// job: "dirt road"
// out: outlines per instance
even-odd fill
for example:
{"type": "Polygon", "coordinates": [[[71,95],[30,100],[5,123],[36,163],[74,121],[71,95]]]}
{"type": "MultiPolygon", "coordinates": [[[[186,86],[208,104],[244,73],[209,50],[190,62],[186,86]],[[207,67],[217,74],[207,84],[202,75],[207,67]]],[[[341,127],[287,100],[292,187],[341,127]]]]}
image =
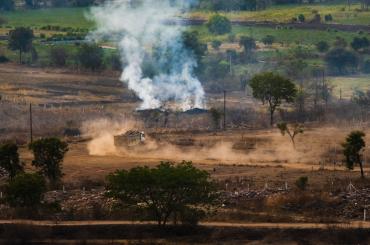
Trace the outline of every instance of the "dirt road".
{"type": "MultiPolygon", "coordinates": [[[[358,221],[359,222],[339,223],[238,223],[216,222],[201,222],[200,225],[206,227],[231,227],[240,228],[263,229],[328,229],[335,228],[352,229],[356,229],[360,228],[365,229],[370,229],[370,222],[366,222],[358,221]]],[[[147,222],[125,221],[109,221],[111,220],[103,221],[92,220],[86,221],[55,221],[47,220],[43,221],[27,220],[0,220],[0,225],[9,224],[33,225],[38,226],[62,226],[66,227],[71,226],[71,227],[80,226],[91,226],[114,225],[155,225],[157,222],[147,222]]]]}

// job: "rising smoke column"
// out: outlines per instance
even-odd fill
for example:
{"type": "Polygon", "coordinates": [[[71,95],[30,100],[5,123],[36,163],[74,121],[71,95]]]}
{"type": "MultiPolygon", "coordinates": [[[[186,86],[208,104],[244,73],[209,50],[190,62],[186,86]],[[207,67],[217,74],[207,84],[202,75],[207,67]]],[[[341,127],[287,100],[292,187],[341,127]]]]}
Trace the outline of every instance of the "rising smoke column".
{"type": "Polygon", "coordinates": [[[185,48],[182,41],[183,26],[177,25],[164,24],[181,13],[188,7],[190,1],[184,1],[180,4],[173,0],[118,0],[114,1],[107,1],[103,6],[92,8],[90,16],[97,24],[97,28],[89,37],[96,40],[113,40],[117,42],[124,66],[120,81],[127,82],[129,89],[133,90],[143,102],[139,109],[151,109],[165,107],[167,102],[174,102],[179,109],[204,108],[204,91],[199,80],[193,75],[193,71],[197,64],[193,53],[185,48]],[[145,71],[145,67],[149,62],[152,72],[149,76],[145,71]]]}

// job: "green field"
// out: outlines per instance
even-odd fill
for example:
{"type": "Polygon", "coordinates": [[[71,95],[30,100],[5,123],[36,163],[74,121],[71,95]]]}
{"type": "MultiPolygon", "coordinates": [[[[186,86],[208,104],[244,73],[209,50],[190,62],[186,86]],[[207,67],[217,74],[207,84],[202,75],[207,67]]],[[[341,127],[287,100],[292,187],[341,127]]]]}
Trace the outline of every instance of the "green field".
{"type": "MultiPolygon", "coordinates": [[[[274,58],[278,55],[283,55],[298,44],[304,45],[310,47],[320,41],[326,41],[332,44],[337,37],[343,37],[349,44],[355,36],[359,36],[359,33],[338,31],[332,29],[327,31],[279,28],[234,26],[232,32],[235,37],[234,45],[230,40],[230,35],[215,36],[209,33],[205,26],[193,26],[189,28],[198,31],[202,41],[207,42],[217,39],[222,41],[226,44],[226,48],[230,47],[237,48],[238,37],[244,35],[251,36],[259,41],[267,35],[274,35],[276,43],[272,49],[260,50],[256,53],[259,60],[266,60],[274,58]],[[275,51],[279,49],[279,54],[275,51]]],[[[63,27],[82,28],[94,28],[94,23],[85,17],[89,10],[88,8],[53,8],[51,9],[25,10],[20,10],[12,12],[2,12],[0,15],[5,17],[8,22],[0,31],[7,32],[9,28],[17,26],[27,26],[35,28],[36,33],[40,32],[39,28],[48,25],[63,27]]],[[[365,24],[370,23],[370,12],[357,12],[353,10],[360,5],[352,6],[352,11],[340,11],[344,4],[332,4],[330,5],[312,5],[296,6],[292,5],[281,7],[272,7],[268,10],[256,12],[246,12],[228,13],[229,17],[236,19],[259,20],[288,21],[299,13],[302,13],[308,16],[312,15],[312,10],[316,9],[322,14],[330,13],[334,15],[335,21],[340,23],[365,24]]],[[[370,89],[370,77],[366,75],[355,75],[357,76],[335,77],[329,78],[334,87],[334,93],[337,97],[341,88],[343,97],[350,98],[355,89],[365,90],[370,89]]],[[[50,46],[40,45],[36,40],[35,47],[39,55],[40,64],[47,64],[47,58],[50,46]]],[[[247,66],[243,65],[237,65],[234,67],[236,74],[243,74],[249,70],[260,68],[261,64],[251,64],[247,66]]],[[[12,60],[17,61],[18,57],[18,53],[5,49],[6,43],[1,42],[2,52],[12,60]]],[[[213,13],[201,12],[193,12],[192,17],[206,17],[213,13]]],[[[305,60],[310,64],[313,63],[316,65],[324,61],[319,58],[305,60]]],[[[65,47],[74,54],[76,48],[73,44],[65,47]]],[[[370,40],[370,33],[365,33],[361,36],[367,36],[370,40]]],[[[53,34],[53,31],[48,31],[47,35],[53,34]]],[[[26,59],[31,54],[25,54],[26,59]]]]}
{"type": "Polygon", "coordinates": [[[43,26],[50,25],[63,27],[84,28],[91,28],[94,24],[90,21],[85,18],[85,16],[88,12],[88,8],[53,8],[51,9],[23,10],[19,10],[11,12],[3,12],[0,16],[4,16],[8,23],[7,22],[6,26],[16,27],[17,26],[41,27],[43,26]]]}
{"type": "MultiPolygon", "coordinates": [[[[285,22],[290,22],[294,16],[295,18],[300,14],[304,14],[307,20],[312,19],[317,11],[321,16],[323,20],[324,15],[330,14],[334,17],[332,23],[350,24],[369,25],[370,23],[370,11],[359,11],[360,7],[360,4],[355,4],[351,5],[351,9],[349,11],[347,4],[343,2],[344,3],[337,3],[327,4],[323,3],[317,4],[291,5],[270,6],[268,9],[260,11],[246,11],[225,13],[221,13],[234,20],[262,21],[285,22]]],[[[212,12],[202,11],[195,11],[190,14],[192,18],[206,19],[213,14],[212,12]]]]}
{"type": "MultiPolygon", "coordinates": [[[[270,6],[268,9],[260,11],[246,11],[222,13],[231,19],[236,20],[261,21],[290,22],[293,17],[296,17],[300,14],[304,14],[309,21],[314,15],[316,10],[323,17],[327,14],[331,14],[334,18],[333,23],[351,24],[370,25],[370,11],[359,11],[361,5],[357,4],[352,4],[350,11],[345,3],[333,3],[331,4],[315,4],[274,6],[270,6]]],[[[88,8],[50,8],[48,9],[24,10],[19,10],[12,12],[3,12],[0,15],[6,18],[9,26],[33,26],[35,27],[47,25],[57,25],[65,27],[74,27],[89,28],[94,26],[93,22],[89,21],[85,17],[89,10],[88,8]]],[[[202,11],[194,11],[183,17],[188,17],[205,19],[214,14],[214,12],[202,11]]]]}
{"type": "MultiPolygon", "coordinates": [[[[6,18],[8,22],[5,26],[9,27],[20,26],[40,27],[48,25],[77,28],[91,28],[95,25],[85,17],[89,10],[88,8],[53,8],[51,9],[25,10],[20,10],[12,12],[3,12],[2,16],[6,18]]],[[[328,31],[292,29],[281,29],[257,27],[252,27],[234,26],[233,33],[237,36],[246,35],[255,37],[258,41],[268,34],[275,36],[277,42],[286,44],[289,43],[314,44],[323,40],[331,42],[338,36],[345,38],[349,42],[353,37],[357,35],[356,33],[345,32],[332,30],[328,31]]],[[[227,40],[227,35],[216,37],[210,34],[204,26],[196,26],[192,28],[200,32],[202,40],[208,42],[214,39],[227,40]]],[[[265,18],[264,15],[278,16],[276,15],[286,16],[279,11],[276,6],[266,11],[256,12],[247,12],[253,16],[262,15],[257,18],[265,18]]],[[[293,10],[310,7],[285,7],[281,10],[293,10]]],[[[242,15],[247,13],[238,13],[242,15]]],[[[368,13],[370,19],[370,12],[368,13]]]]}
{"type": "MultiPolygon", "coordinates": [[[[360,36],[356,33],[330,30],[331,31],[314,30],[292,29],[279,29],[263,27],[256,27],[234,26],[233,29],[233,33],[238,37],[243,35],[250,36],[254,37],[256,40],[260,40],[267,35],[273,35],[278,43],[289,44],[303,44],[310,45],[315,44],[320,41],[326,41],[330,43],[335,41],[336,37],[341,37],[350,43],[354,36],[360,36]]],[[[193,26],[192,29],[197,31],[200,33],[202,41],[209,42],[215,39],[218,39],[222,41],[228,41],[228,35],[219,36],[215,36],[210,34],[205,26],[193,26]]],[[[369,37],[369,34],[366,33],[362,35],[369,37]]]]}

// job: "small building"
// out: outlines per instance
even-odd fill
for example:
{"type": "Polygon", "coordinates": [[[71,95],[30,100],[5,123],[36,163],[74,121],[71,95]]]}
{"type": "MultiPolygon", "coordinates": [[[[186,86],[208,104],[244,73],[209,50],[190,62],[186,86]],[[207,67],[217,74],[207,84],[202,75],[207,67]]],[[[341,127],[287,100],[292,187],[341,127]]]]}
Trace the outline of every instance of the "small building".
{"type": "Polygon", "coordinates": [[[114,137],[114,142],[115,146],[120,147],[127,147],[136,146],[145,142],[145,133],[141,131],[130,130],[125,133],[114,137]]]}

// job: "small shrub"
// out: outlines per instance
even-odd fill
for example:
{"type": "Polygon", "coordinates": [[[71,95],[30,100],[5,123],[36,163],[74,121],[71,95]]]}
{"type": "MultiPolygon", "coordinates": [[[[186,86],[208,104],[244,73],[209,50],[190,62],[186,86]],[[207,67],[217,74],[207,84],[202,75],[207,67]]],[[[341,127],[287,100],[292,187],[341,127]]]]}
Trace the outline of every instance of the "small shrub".
{"type": "Polygon", "coordinates": [[[4,63],[9,62],[9,60],[6,56],[2,55],[0,55],[0,63],[4,63]]]}
{"type": "Polygon", "coordinates": [[[231,22],[230,21],[227,17],[217,14],[210,18],[206,25],[207,25],[209,32],[213,34],[220,35],[226,34],[231,32],[232,28],[231,22]]]}
{"type": "Polygon", "coordinates": [[[205,218],[206,214],[203,210],[192,209],[190,208],[185,208],[180,214],[180,219],[182,224],[194,226],[198,224],[200,220],[205,218]]]}
{"type": "Polygon", "coordinates": [[[97,45],[92,44],[88,45],[89,44],[85,44],[78,50],[77,57],[77,58],[79,62],[84,68],[89,69],[93,71],[95,71],[102,68],[103,66],[103,59],[104,53],[102,48],[97,45]]]}
{"type": "Polygon", "coordinates": [[[299,14],[298,16],[298,20],[303,23],[304,21],[305,23],[305,16],[303,14],[299,14]]]}
{"type": "Polygon", "coordinates": [[[266,35],[262,40],[262,42],[266,45],[272,45],[274,43],[275,39],[275,37],[271,35],[266,35]]]}
{"type": "Polygon", "coordinates": [[[236,40],[236,35],[232,33],[228,35],[228,41],[231,42],[235,42],[236,40]]]}
{"type": "Polygon", "coordinates": [[[213,40],[211,44],[213,49],[218,50],[219,50],[219,49],[222,44],[223,43],[219,40],[213,40]]]}
{"type": "Polygon", "coordinates": [[[37,207],[41,202],[44,192],[45,194],[46,188],[45,181],[41,175],[37,174],[26,173],[22,173],[15,176],[15,178],[9,181],[5,188],[6,200],[8,204],[12,207],[37,207]]]}
{"type": "Polygon", "coordinates": [[[313,20],[311,20],[315,23],[320,23],[321,21],[321,15],[319,14],[315,14],[313,20]]]}
{"type": "Polygon", "coordinates": [[[328,14],[324,16],[325,21],[328,22],[333,21],[333,18],[331,14],[328,14]]]}
{"type": "Polygon", "coordinates": [[[55,47],[50,50],[50,60],[53,65],[58,66],[65,66],[67,61],[68,55],[67,51],[62,47],[55,47]]]}
{"type": "Polygon", "coordinates": [[[363,66],[363,72],[369,74],[370,74],[370,59],[366,60],[365,59],[363,66]]]}
{"type": "Polygon", "coordinates": [[[329,49],[329,45],[328,43],[324,41],[321,41],[317,43],[316,46],[317,50],[322,53],[328,51],[329,49]]]}
{"type": "Polygon", "coordinates": [[[296,187],[301,190],[303,191],[306,190],[308,183],[308,178],[307,176],[303,176],[299,178],[298,178],[295,183],[296,187]]]}
{"type": "Polygon", "coordinates": [[[7,21],[4,17],[0,16],[0,25],[3,25],[7,23],[7,21]]]}

